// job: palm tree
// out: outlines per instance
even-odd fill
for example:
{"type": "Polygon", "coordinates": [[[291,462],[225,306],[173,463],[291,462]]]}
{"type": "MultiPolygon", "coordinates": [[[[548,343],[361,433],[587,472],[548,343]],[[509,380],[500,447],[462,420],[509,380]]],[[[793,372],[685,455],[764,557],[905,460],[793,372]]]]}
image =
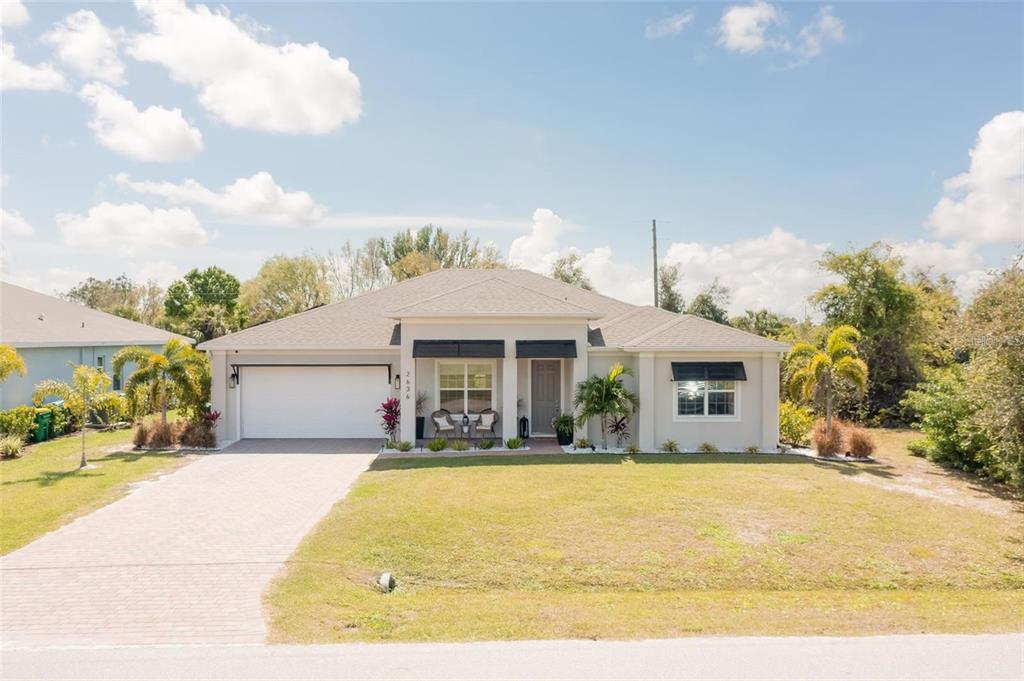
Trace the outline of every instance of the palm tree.
{"type": "Polygon", "coordinates": [[[133,363],[136,367],[124,384],[126,392],[133,395],[143,388],[148,389],[151,403],[159,406],[162,424],[166,427],[169,398],[173,393],[190,406],[203,402],[204,384],[207,374],[207,357],[180,339],[172,338],[163,346],[161,353],[139,346],[128,346],[117,352],[113,358],[113,371],[118,377],[126,364],[133,363]]]}
{"type": "Polygon", "coordinates": [[[24,377],[26,374],[26,367],[24,361],[13,346],[6,344],[0,344],[0,383],[5,382],[14,372],[24,377]]]}
{"type": "Polygon", "coordinates": [[[577,411],[576,426],[582,428],[591,417],[599,417],[601,422],[602,446],[607,449],[608,422],[610,417],[629,417],[639,409],[639,397],[624,387],[620,376],[633,374],[630,370],[617,362],[610,369],[606,376],[593,375],[576,385],[574,397],[574,407],[577,411]]]}
{"type": "Polygon", "coordinates": [[[45,397],[54,396],[64,401],[64,405],[78,420],[81,425],[81,452],[80,469],[88,466],[85,443],[85,427],[87,418],[91,411],[94,401],[110,387],[111,379],[101,370],[84,364],[72,365],[74,369],[71,384],[55,379],[47,379],[37,384],[33,396],[33,402],[39,405],[45,397]]]}
{"type": "Polygon", "coordinates": [[[868,366],[858,355],[857,343],[861,337],[860,332],[852,326],[842,325],[833,330],[829,335],[822,350],[807,342],[796,343],[792,348],[787,359],[791,372],[787,383],[793,398],[814,402],[825,407],[825,419],[826,433],[831,434],[834,398],[839,387],[845,384],[861,392],[867,389],[868,375],[868,366]]]}

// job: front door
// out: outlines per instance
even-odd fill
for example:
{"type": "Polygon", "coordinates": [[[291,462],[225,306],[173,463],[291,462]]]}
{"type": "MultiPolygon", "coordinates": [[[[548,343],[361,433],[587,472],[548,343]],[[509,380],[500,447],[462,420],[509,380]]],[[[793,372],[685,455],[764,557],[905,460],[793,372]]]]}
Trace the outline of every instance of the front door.
{"type": "Polygon", "coordinates": [[[553,418],[559,415],[561,407],[560,401],[561,385],[561,361],[557,360],[531,360],[531,433],[554,435],[554,430],[551,424],[553,418]]]}

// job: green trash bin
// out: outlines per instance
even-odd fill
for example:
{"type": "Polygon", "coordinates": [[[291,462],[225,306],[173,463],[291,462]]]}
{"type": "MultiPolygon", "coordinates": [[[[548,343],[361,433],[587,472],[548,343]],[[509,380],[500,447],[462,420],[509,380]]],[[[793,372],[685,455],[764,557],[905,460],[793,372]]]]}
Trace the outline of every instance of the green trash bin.
{"type": "Polygon", "coordinates": [[[41,442],[46,440],[50,436],[51,428],[52,414],[49,409],[37,409],[36,413],[34,437],[33,438],[34,442],[41,442]]]}

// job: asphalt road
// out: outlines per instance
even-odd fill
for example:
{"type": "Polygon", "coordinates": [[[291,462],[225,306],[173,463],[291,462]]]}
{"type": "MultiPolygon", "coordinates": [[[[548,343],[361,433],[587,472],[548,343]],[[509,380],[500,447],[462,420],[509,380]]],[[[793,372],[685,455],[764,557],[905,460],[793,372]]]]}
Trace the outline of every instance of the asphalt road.
{"type": "Polygon", "coordinates": [[[605,641],[550,641],[441,644],[365,644],[305,646],[229,645],[2,648],[2,679],[252,679],[582,679],[950,679],[1024,679],[1024,634],[963,636],[938,635],[837,638],[791,637],[787,638],[725,637],[621,642],[605,641]]]}

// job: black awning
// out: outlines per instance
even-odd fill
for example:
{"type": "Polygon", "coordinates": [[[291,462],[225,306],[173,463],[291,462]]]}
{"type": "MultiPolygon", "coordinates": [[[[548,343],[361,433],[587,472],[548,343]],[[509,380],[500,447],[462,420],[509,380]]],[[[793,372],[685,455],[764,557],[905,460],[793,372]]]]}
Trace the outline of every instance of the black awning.
{"type": "Polygon", "coordinates": [[[454,357],[477,358],[501,358],[505,356],[503,340],[413,340],[413,358],[449,358],[454,357]]]}
{"type": "Polygon", "coordinates": [[[673,362],[671,366],[674,381],[733,380],[742,381],[747,380],[743,362],[673,362]]]}
{"type": "Polygon", "coordinates": [[[516,340],[516,358],[577,358],[576,340],[536,340],[530,341],[516,340]]]}

